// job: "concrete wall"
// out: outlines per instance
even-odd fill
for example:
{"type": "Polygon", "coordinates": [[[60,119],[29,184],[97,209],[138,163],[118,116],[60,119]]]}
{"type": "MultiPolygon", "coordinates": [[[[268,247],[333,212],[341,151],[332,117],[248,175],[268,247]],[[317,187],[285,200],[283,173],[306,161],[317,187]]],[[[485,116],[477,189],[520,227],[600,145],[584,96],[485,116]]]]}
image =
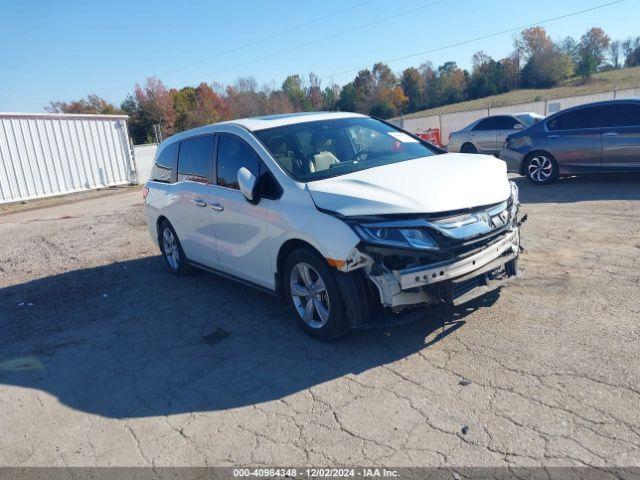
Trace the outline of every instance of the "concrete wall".
{"type": "Polygon", "coordinates": [[[134,145],[134,155],[137,172],[138,182],[142,184],[146,183],[150,176],[153,166],[158,144],[146,144],[142,145],[134,145]]]}
{"type": "Polygon", "coordinates": [[[538,113],[545,116],[570,107],[605,100],[625,98],[640,97],[640,88],[614,91],[548,100],[544,100],[500,107],[489,107],[481,109],[438,115],[394,119],[395,122],[400,124],[406,129],[414,133],[422,133],[428,129],[440,128],[442,144],[447,144],[450,133],[461,129],[476,120],[491,115],[530,112],[538,113]]]}

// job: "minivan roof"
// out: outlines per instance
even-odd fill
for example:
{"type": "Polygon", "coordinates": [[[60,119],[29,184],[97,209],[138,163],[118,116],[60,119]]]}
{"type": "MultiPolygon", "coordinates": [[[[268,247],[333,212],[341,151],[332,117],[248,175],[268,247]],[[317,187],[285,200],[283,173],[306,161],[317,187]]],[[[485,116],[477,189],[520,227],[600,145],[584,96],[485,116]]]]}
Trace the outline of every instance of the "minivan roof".
{"type": "Polygon", "coordinates": [[[348,118],[360,118],[368,116],[362,114],[346,112],[301,112],[297,113],[291,113],[270,115],[238,119],[215,123],[183,131],[169,137],[159,145],[157,155],[168,145],[192,136],[215,133],[218,125],[237,125],[251,131],[257,131],[282,126],[315,121],[348,118]]]}
{"type": "Polygon", "coordinates": [[[366,117],[365,115],[347,112],[301,112],[297,113],[290,113],[270,115],[246,118],[232,120],[220,123],[226,124],[230,123],[239,125],[251,131],[255,131],[282,126],[300,123],[324,120],[360,117],[366,117]]]}

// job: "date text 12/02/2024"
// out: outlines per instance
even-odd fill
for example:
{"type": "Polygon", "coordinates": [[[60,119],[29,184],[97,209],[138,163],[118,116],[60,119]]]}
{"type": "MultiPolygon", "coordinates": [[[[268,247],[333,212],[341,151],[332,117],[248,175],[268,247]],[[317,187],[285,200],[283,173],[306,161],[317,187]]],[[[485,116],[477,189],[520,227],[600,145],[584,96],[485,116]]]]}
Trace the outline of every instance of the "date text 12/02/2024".
{"type": "Polygon", "coordinates": [[[382,468],[306,468],[302,469],[290,468],[237,468],[233,470],[233,477],[266,477],[311,478],[391,478],[398,477],[397,470],[382,468]]]}

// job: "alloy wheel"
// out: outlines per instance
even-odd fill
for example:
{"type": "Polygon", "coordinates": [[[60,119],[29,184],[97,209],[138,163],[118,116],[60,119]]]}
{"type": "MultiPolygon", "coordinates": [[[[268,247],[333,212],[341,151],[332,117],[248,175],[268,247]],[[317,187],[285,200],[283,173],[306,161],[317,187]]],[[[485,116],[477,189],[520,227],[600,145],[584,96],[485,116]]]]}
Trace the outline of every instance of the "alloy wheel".
{"type": "Polygon", "coordinates": [[[291,271],[290,280],[290,290],[294,306],[300,317],[307,325],[313,328],[321,328],[327,323],[330,313],[330,307],[329,296],[324,282],[322,278],[314,268],[306,263],[302,262],[295,265],[291,271]]]}
{"type": "Polygon", "coordinates": [[[179,269],[180,255],[176,236],[173,233],[169,228],[165,228],[163,232],[163,250],[168,263],[172,269],[176,271],[179,269]]]}
{"type": "Polygon", "coordinates": [[[540,183],[544,183],[550,179],[553,173],[553,165],[551,159],[543,155],[539,155],[532,158],[529,163],[528,168],[528,173],[531,178],[536,181],[540,183]]]}

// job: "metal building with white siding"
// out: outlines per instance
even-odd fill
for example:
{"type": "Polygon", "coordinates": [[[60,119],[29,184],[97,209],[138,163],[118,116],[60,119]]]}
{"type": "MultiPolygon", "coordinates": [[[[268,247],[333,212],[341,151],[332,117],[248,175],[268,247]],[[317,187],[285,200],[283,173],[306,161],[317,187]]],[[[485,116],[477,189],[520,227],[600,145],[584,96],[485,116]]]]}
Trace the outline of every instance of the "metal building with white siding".
{"type": "Polygon", "coordinates": [[[120,115],[44,114],[0,113],[0,203],[7,203],[124,184],[137,181],[133,156],[131,151],[126,121],[129,117],[120,115]]]}

